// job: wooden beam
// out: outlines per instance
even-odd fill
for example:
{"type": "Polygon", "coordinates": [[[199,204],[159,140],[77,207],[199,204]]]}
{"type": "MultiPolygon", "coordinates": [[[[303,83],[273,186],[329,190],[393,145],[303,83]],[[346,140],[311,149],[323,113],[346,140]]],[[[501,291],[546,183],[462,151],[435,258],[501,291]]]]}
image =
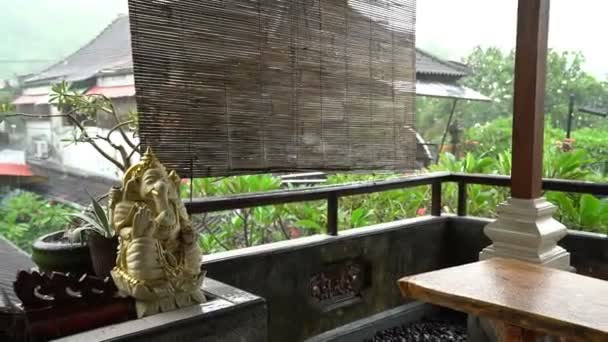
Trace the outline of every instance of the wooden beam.
{"type": "Polygon", "coordinates": [[[550,0],[518,0],[518,11],[517,36],[515,64],[513,129],[513,136],[512,181],[511,188],[512,196],[516,198],[531,199],[540,197],[542,188],[544,112],[545,82],[546,74],[548,30],[550,0]]]}

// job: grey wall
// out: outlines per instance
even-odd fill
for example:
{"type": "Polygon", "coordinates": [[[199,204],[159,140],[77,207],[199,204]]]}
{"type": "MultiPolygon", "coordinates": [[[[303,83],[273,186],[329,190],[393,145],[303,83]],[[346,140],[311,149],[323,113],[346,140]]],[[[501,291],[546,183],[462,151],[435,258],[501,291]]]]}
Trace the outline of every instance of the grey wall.
{"type": "MultiPolygon", "coordinates": [[[[348,323],[398,306],[406,302],[399,294],[396,282],[399,278],[408,275],[476,261],[480,250],[491,243],[483,233],[483,228],[489,221],[481,218],[444,216],[439,218],[429,217],[403,221],[340,232],[339,237],[317,236],[206,256],[205,264],[210,277],[265,298],[268,306],[268,329],[271,341],[278,342],[303,340],[348,323]],[[348,259],[359,259],[369,266],[369,283],[359,303],[324,313],[310,296],[310,277],[324,269],[326,265],[348,259]]],[[[582,273],[608,280],[608,238],[572,232],[560,243],[571,252],[573,265],[582,273]]]]}
{"type": "Polygon", "coordinates": [[[605,280],[608,280],[608,238],[604,235],[590,233],[570,231],[568,236],[559,243],[571,253],[571,264],[576,268],[578,273],[605,280]]]}
{"type": "Polygon", "coordinates": [[[479,253],[482,249],[491,244],[491,242],[483,233],[484,226],[492,220],[470,217],[451,217],[449,221],[449,228],[446,235],[448,241],[445,245],[448,250],[446,254],[450,255],[450,265],[458,265],[478,260],[479,253]]]}
{"type": "Polygon", "coordinates": [[[404,221],[341,232],[339,237],[313,237],[311,243],[301,239],[290,241],[277,249],[257,248],[256,252],[245,255],[229,252],[224,255],[207,256],[205,264],[208,271],[208,276],[265,298],[268,306],[270,342],[299,341],[350,322],[405,303],[400,296],[396,282],[400,277],[441,268],[447,264],[443,246],[448,218],[425,218],[404,221]],[[361,302],[328,312],[323,311],[310,296],[310,277],[324,270],[325,266],[346,259],[359,259],[369,267],[368,285],[362,293],[361,302]],[[302,240],[303,245],[298,245],[298,240],[302,240]]]}

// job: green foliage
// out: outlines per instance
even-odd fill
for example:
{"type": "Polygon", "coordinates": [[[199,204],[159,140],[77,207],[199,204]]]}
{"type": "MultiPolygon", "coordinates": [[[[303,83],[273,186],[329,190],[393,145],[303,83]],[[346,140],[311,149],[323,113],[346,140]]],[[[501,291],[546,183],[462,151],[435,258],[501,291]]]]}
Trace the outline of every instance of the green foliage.
{"type": "Polygon", "coordinates": [[[592,162],[585,167],[592,171],[592,172],[601,176],[608,176],[608,121],[604,125],[593,128],[583,128],[575,130],[572,134],[574,148],[584,151],[592,162]]]}
{"type": "MultiPolygon", "coordinates": [[[[286,239],[316,231],[323,225],[316,222],[320,219],[319,212],[308,203],[296,205],[282,205],[247,208],[225,212],[194,215],[192,219],[195,227],[201,234],[200,243],[202,248],[207,252],[214,252],[250,246],[286,239]],[[299,220],[302,227],[296,228],[293,224],[299,220]],[[293,213],[299,213],[298,219],[293,213]]],[[[255,192],[262,192],[280,189],[280,179],[269,175],[247,175],[247,176],[216,178],[205,178],[195,179],[193,183],[184,185],[181,190],[181,195],[186,198],[193,197],[224,196],[255,192]]]]}
{"type": "Polygon", "coordinates": [[[554,147],[545,150],[543,166],[544,168],[544,177],[548,178],[563,179],[577,179],[582,180],[586,179],[591,173],[590,169],[586,169],[586,165],[589,165],[592,161],[584,150],[578,150],[567,152],[561,151],[554,147]]]}
{"type": "MultiPolygon", "coordinates": [[[[549,127],[545,127],[544,146],[544,178],[576,179],[598,181],[606,174],[608,161],[608,129],[595,129],[587,128],[574,131],[572,140],[565,139],[566,134],[563,130],[549,127]],[[563,153],[570,148],[570,153],[563,153]]],[[[511,157],[512,119],[500,118],[491,122],[468,129],[465,133],[465,155],[471,154],[476,156],[487,157],[497,160],[498,164],[494,166],[494,172],[501,174],[510,174],[511,157]]],[[[444,167],[449,167],[444,161],[444,167]]]]}
{"type": "MultiPolygon", "coordinates": [[[[458,159],[453,155],[449,153],[442,154],[440,158],[439,163],[430,167],[430,171],[443,171],[469,173],[498,173],[497,170],[503,161],[494,158],[475,155],[469,152],[463,158],[458,159]]],[[[480,185],[467,185],[467,209],[468,215],[477,216],[494,217],[497,205],[506,199],[508,195],[508,191],[504,189],[480,185]]],[[[444,184],[442,192],[443,211],[449,213],[456,213],[457,207],[458,189],[456,184],[444,184]]]]}
{"type": "Polygon", "coordinates": [[[51,203],[37,195],[29,192],[21,192],[11,194],[4,198],[0,204],[0,234],[15,244],[24,251],[31,252],[31,246],[34,240],[42,235],[61,230],[65,228],[69,220],[68,216],[76,211],[74,208],[61,204],[51,203]]]}
{"type": "Polygon", "coordinates": [[[448,171],[453,172],[476,173],[488,173],[493,170],[493,167],[495,162],[494,158],[473,155],[472,153],[466,153],[464,157],[460,159],[456,159],[454,155],[450,153],[442,153],[439,163],[430,167],[430,171],[448,171]]]}
{"type": "Polygon", "coordinates": [[[72,240],[76,241],[81,239],[83,233],[91,233],[99,235],[106,238],[110,238],[114,235],[114,231],[111,225],[111,221],[109,218],[108,209],[103,207],[99,201],[90,195],[91,203],[91,207],[80,213],[74,213],[69,215],[77,219],[75,225],[77,228],[69,230],[69,235],[72,240]]]}
{"type": "MultiPolygon", "coordinates": [[[[52,90],[49,102],[57,106],[63,118],[68,119],[73,128],[71,132],[72,136],[61,141],[69,143],[88,143],[104,158],[112,163],[125,173],[131,165],[131,158],[134,152],[139,152],[138,145],[131,139],[137,137],[137,121],[119,117],[113,103],[108,97],[98,94],[92,94],[88,95],[81,91],[73,89],[66,80],[52,85],[52,90]],[[100,112],[108,115],[117,123],[105,135],[93,135],[85,126],[95,125],[97,117],[100,112]],[[110,146],[116,153],[109,153],[99,146],[101,142],[110,146]],[[122,137],[122,142],[116,141],[113,136],[114,132],[122,137]]],[[[132,117],[134,113],[128,113],[127,117],[132,117]]],[[[18,115],[28,115],[26,114],[14,114],[18,115]]]]}
{"type": "MultiPolygon", "coordinates": [[[[429,187],[424,186],[414,188],[402,189],[340,198],[339,225],[341,229],[355,228],[377,223],[388,222],[415,216],[424,215],[428,212],[430,201],[430,191],[429,187]]],[[[328,183],[333,185],[376,181],[390,179],[399,177],[401,175],[394,173],[380,173],[376,174],[336,174],[328,176],[328,183]]]]}
{"type": "MultiPolygon", "coordinates": [[[[512,118],[513,96],[514,51],[506,52],[494,47],[484,48],[478,47],[462,60],[471,70],[470,75],[463,79],[463,84],[491,98],[492,102],[459,101],[454,116],[467,128],[483,125],[499,118],[512,118]]],[[[548,126],[565,130],[567,121],[569,98],[571,94],[575,96],[577,106],[592,106],[600,108],[608,108],[608,83],[597,79],[583,70],[584,56],[579,52],[562,52],[550,50],[548,54],[545,108],[548,126]]],[[[438,143],[445,129],[453,100],[427,98],[421,97],[416,100],[417,129],[427,141],[438,143]]],[[[577,115],[576,122],[578,128],[601,126],[604,119],[589,115],[577,115]]],[[[510,136],[501,135],[487,138],[497,140],[498,146],[510,146],[510,136]]]]}
{"type": "MultiPolygon", "coordinates": [[[[0,105],[0,113],[7,113],[12,112],[15,110],[15,106],[9,102],[1,102],[0,105]]],[[[4,121],[3,120],[2,116],[0,114],[0,122],[4,121]]]]}
{"type": "MultiPolygon", "coordinates": [[[[325,233],[327,204],[324,200],[241,209],[227,212],[194,215],[193,220],[195,227],[201,234],[200,245],[207,252],[216,252],[316,234],[325,233]]],[[[338,216],[340,229],[346,229],[365,226],[376,223],[392,221],[426,213],[430,194],[428,187],[421,187],[412,189],[397,190],[371,194],[341,198],[338,216]]],[[[236,177],[195,179],[192,185],[193,197],[234,195],[242,193],[280,190],[280,178],[267,175],[253,175],[236,177]]],[[[328,185],[385,179],[397,177],[397,174],[373,174],[369,175],[351,174],[337,174],[328,176],[328,185]]],[[[190,183],[181,188],[182,197],[190,197],[190,183]]]]}
{"type": "MultiPolygon", "coordinates": [[[[545,108],[545,113],[550,119],[552,127],[565,129],[570,94],[574,95],[578,104],[601,106],[608,104],[608,87],[606,83],[585,72],[582,68],[585,58],[581,52],[566,51],[562,52],[550,50],[547,59],[547,74],[545,108]]],[[[471,104],[465,115],[466,127],[470,127],[477,123],[484,123],[499,117],[510,117],[512,112],[514,61],[514,51],[506,53],[496,48],[476,48],[464,61],[471,69],[471,75],[464,80],[465,85],[477,90],[495,100],[490,104],[471,104]],[[484,112],[479,105],[486,107],[484,112]]],[[[591,126],[598,123],[600,119],[589,116],[581,116],[579,123],[580,127],[591,126]]]]}
{"type": "Polygon", "coordinates": [[[511,149],[512,137],[512,118],[498,118],[496,120],[482,124],[476,124],[472,127],[466,130],[464,136],[464,150],[477,154],[493,156],[504,151],[511,149]]]}
{"type": "MultiPolygon", "coordinates": [[[[208,252],[227,250],[325,232],[327,207],[325,201],[315,201],[244,209],[195,216],[193,221],[202,234],[201,247],[208,252]]],[[[348,229],[428,214],[430,207],[430,186],[421,186],[416,188],[402,189],[340,198],[338,218],[340,229],[348,229]]],[[[509,174],[511,167],[511,153],[509,149],[501,150],[491,148],[492,141],[504,136],[510,136],[510,123],[504,119],[499,119],[477,130],[470,131],[479,142],[460,158],[448,153],[442,155],[438,164],[430,167],[429,171],[440,171],[494,174],[509,174]]],[[[589,165],[593,165],[593,159],[586,151],[578,149],[577,144],[564,141],[547,139],[544,157],[545,178],[601,180],[589,165]]],[[[608,212],[607,200],[601,200],[589,195],[584,196],[549,192],[548,198],[560,207],[559,215],[570,228],[602,232],[606,231],[608,212]]],[[[278,190],[281,186],[279,178],[268,175],[254,175],[237,177],[196,179],[192,185],[194,192],[193,197],[234,195],[242,193],[278,190]]],[[[467,189],[467,214],[473,216],[494,217],[499,204],[509,197],[509,188],[468,184],[467,189]]],[[[327,183],[331,185],[378,181],[400,177],[398,173],[358,174],[342,174],[329,175],[327,183]]],[[[456,213],[458,189],[456,184],[445,183],[442,190],[443,212],[456,213]]],[[[550,129],[547,136],[559,137],[562,131],[550,129]]],[[[187,198],[190,194],[190,184],[182,188],[182,195],[187,198]]]]}
{"type": "Polygon", "coordinates": [[[608,199],[600,199],[588,194],[579,195],[554,192],[548,192],[547,199],[558,206],[559,210],[557,216],[558,219],[572,229],[578,229],[606,234],[608,233],[608,199]]]}

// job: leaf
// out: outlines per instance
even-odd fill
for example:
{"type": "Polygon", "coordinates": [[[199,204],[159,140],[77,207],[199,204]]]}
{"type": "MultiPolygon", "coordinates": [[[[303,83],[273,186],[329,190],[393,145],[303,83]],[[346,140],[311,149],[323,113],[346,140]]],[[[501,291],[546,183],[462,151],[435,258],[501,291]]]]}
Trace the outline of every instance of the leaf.
{"type": "Polygon", "coordinates": [[[72,242],[84,242],[84,232],[89,231],[93,231],[97,232],[98,231],[88,225],[83,226],[75,229],[68,232],[68,239],[72,242]]]}
{"type": "Polygon", "coordinates": [[[549,192],[545,195],[549,201],[557,205],[561,212],[564,217],[561,219],[565,219],[572,223],[579,223],[577,210],[574,207],[574,201],[567,195],[563,193],[559,192],[549,192]]]}
{"type": "Polygon", "coordinates": [[[312,220],[304,219],[302,220],[298,220],[295,225],[301,228],[312,229],[316,231],[320,231],[324,228],[317,222],[312,220]]]}
{"type": "Polygon", "coordinates": [[[588,194],[581,195],[579,212],[580,218],[580,223],[585,226],[592,227],[597,227],[599,224],[600,211],[602,204],[600,200],[593,196],[588,194]]]}
{"type": "Polygon", "coordinates": [[[363,207],[359,207],[351,212],[350,223],[352,228],[353,227],[359,227],[364,226],[368,223],[366,218],[372,213],[367,208],[363,207]]]}
{"type": "Polygon", "coordinates": [[[73,232],[87,230],[93,231],[102,236],[107,237],[111,237],[107,233],[106,229],[100,225],[100,223],[90,216],[86,214],[80,213],[73,213],[68,216],[76,217],[80,219],[86,223],[82,226],[73,230],[73,232]]]}
{"type": "Polygon", "coordinates": [[[87,191],[87,193],[89,196],[92,202],[92,204],[94,211],[96,217],[101,226],[102,227],[103,227],[106,232],[106,236],[108,237],[112,235],[112,231],[110,225],[106,212],[97,200],[87,191]]]}

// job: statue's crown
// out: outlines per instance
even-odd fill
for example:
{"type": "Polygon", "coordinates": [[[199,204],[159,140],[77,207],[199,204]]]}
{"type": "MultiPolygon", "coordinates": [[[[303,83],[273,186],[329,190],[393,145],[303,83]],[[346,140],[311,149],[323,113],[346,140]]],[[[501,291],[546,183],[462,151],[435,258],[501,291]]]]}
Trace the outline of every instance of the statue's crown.
{"type": "Polygon", "coordinates": [[[153,169],[159,169],[164,170],[163,166],[158,160],[152,151],[149,146],[139,162],[128,169],[124,176],[124,182],[134,178],[142,177],[144,173],[148,170],[153,169]]]}

